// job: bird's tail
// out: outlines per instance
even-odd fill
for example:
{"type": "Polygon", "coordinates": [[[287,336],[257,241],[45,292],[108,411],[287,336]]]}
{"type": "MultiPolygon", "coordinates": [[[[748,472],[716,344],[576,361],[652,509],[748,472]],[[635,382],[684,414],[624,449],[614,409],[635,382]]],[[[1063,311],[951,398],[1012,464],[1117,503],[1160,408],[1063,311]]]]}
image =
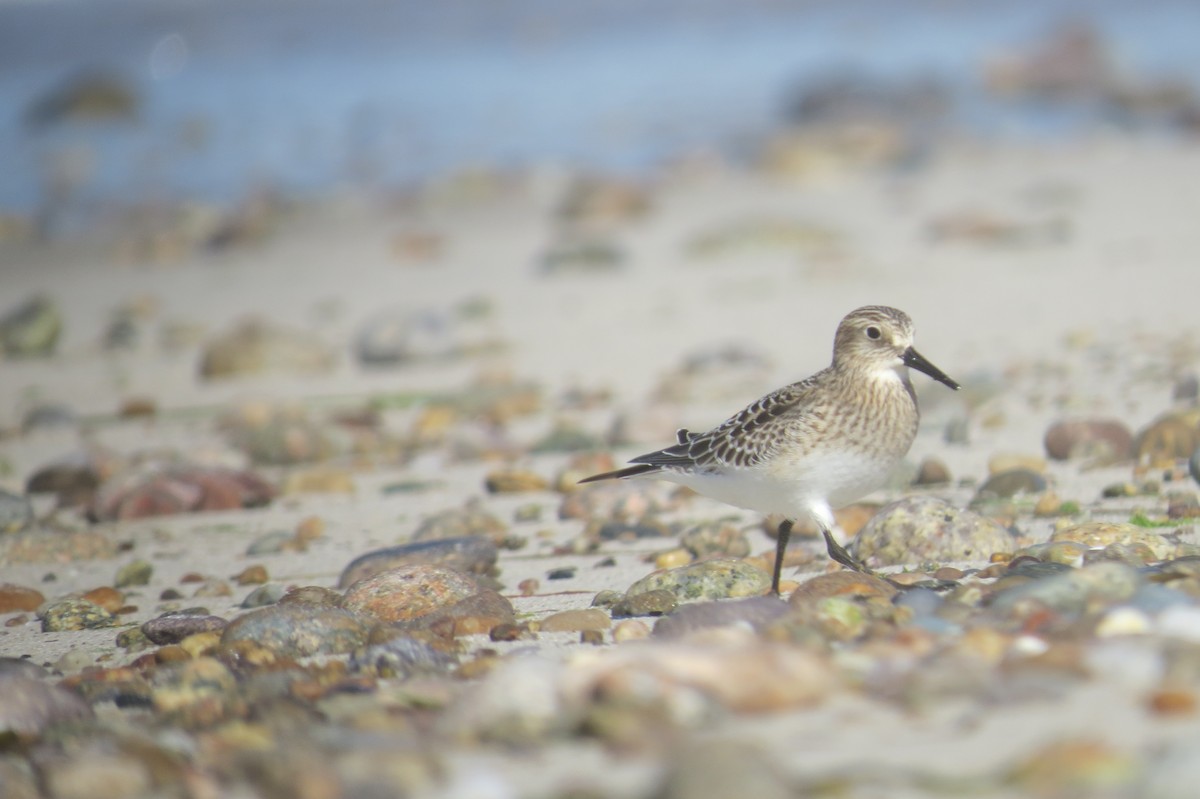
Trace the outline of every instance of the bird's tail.
{"type": "Polygon", "coordinates": [[[660,470],[660,467],[652,464],[637,464],[616,470],[602,473],[585,478],[579,481],[580,484],[609,479],[615,479],[632,477],[642,475],[660,470]]]}

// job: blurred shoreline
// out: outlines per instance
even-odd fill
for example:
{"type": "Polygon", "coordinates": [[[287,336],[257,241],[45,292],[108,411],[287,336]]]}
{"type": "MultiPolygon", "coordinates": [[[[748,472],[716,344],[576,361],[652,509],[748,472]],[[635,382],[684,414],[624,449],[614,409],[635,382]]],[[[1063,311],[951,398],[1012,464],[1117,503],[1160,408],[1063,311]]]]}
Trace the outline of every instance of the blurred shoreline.
{"type": "Polygon", "coordinates": [[[574,3],[569,6],[529,0],[496,9],[476,1],[434,5],[361,0],[350,3],[156,3],[66,0],[55,4],[11,3],[0,10],[0,167],[0,212],[34,219],[40,235],[63,235],[93,226],[112,210],[195,202],[230,207],[268,193],[299,199],[351,189],[392,193],[454,173],[559,168],[641,177],[698,151],[736,160],[756,160],[781,130],[831,122],[899,129],[919,149],[946,132],[985,138],[1050,139],[1107,130],[1194,135],[1200,57],[1185,34],[1200,27],[1200,8],[1174,1],[1139,7],[1124,3],[759,3],[733,8],[720,3],[574,3]],[[1032,63],[1066,83],[1047,91],[1020,73],[1032,63]]]}

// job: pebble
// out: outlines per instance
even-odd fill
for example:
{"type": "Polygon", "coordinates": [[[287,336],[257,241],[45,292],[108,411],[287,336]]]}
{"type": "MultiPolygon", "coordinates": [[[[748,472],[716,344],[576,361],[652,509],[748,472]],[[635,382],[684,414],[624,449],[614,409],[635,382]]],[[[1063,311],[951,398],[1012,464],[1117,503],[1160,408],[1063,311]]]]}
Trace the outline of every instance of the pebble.
{"type": "Polygon", "coordinates": [[[847,570],[820,575],[805,581],[794,591],[789,599],[789,603],[794,605],[837,596],[860,597],[881,597],[890,600],[898,591],[893,585],[878,577],[847,570]]]}
{"type": "Polygon", "coordinates": [[[943,462],[935,458],[925,458],[919,464],[913,484],[917,486],[937,486],[949,484],[952,479],[949,469],[943,462]]]}
{"type": "Polygon", "coordinates": [[[515,612],[510,601],[499,593],[489,588],[481,588],[479,591],[455,603],[406,622],[398,623],[401,628],[416,630],[430,630],[445,637],[457,637],[467,635],[485,635],[498,625],[510,625],[516,622],[515,612]]]}
{"type": "Polygon", "coordinates": [[[554,613],[540,620],[538,626],[541,632],[570,632],[594,630],[599,631],[608,630],[611,626],[611,620],[608,614],[601,610],[594,608],[570,610],[554,613]]]}
{"type": "Polygon", "coordinates": [[[1135,455],[1139,464],[1156,468],[1171,468],[1177,460],[1188,459],[1200,445],[1200,433],[1194,425],[1180,415],[1168,414],[1155,420],[1137,434],[1135,445],[1135,455]]]}
{"type": "Polygon", "coordinates": [[[245,699],[238,695],[236,677],[227,665],[212,657],[161,662],[154,674],[154,684],[151,700],[154,709],[172,722],[187,727],[206,727],[224,721],[244,707],[245,699]]]}
{"type": "Polygon", "coordinates": [[[643,519],[650,515],[671,509],[671,504],[662,500],[661,495],[653,486],[635,481],[604,481],[583,485],[564,496],[558,511],[559,519],[588,519],[621,520],[643,519]]]}
{"type": "Polygon", "coordinates": [[[1045,743],[1035,749],[1033,753],[1015,764],[1002,779],[1022,796],[1113,796],[1135,794],[1145,768],[1137,755],[1121,751],[1114,746],[1087,738],[1045,743]]]}
{"type": "Polygon", "coordinates": [[[375,367],[397,367],[411,364],[445,362],[494,349],[503,343],[493,335],[485,319],[472,319],[469,314],[458,311],[409,310],[395,308],[382,311],[363,322],[355,338],[354,350],[357,360],[362,364],[375,367]]]}
{"type": "Polygon", "coordinates": [[[255,564],[245,568],[231,578],[240,586],[255,585],[260,585],[265,583],[270,579],[266,568],[260,564],[255,564]]]}
{"type": "Polygon", "coordinates": [[[346,610],[299,604],[278,604],[248,612],[228,623],[221,635],[221,650],[234,651],[239,643],[246,643],[263,648],[281,657],[298,658],[321,654],[342,654],[352,652],[365,645],[375,621],[346,610]]]}
{"type": "Polygon", "coordinates": [[[139,626],[122,630],[116,637],[115,641],[117,646],[127,650],[132,653],[151,648],[153,645],[141,630],[139,626]]]}
{"type": "Polygon", "coordinates": [[[82,598],[95,604],[113,614],[118,614],[125,605],[125,597],[123,593],[111,587],[101,587],[82,593],[82,598]]]}
{"type": "Polygon", "coordinates": [[[564,695],[566,667],[560,662],[538,657],[515,657],[496,664],[483,679],[476,681],[458,696],[438,721],[438,731],[453,738],[502,743],[506,745],[529,745],[565,734],[580,722],[584,709],[582,701],[576,702],[564,695]]]}
{"type": "Polygon", "coordinates": [[[31,494],[52,494],[60,507],[72,507],[89,504],[100,483],[100,477],[90,463],[52,463],[34,472],[25,483],[25,491],[31,494]]]}
{"type": "Polygon", "coordinates": [[[11,563],[61,563],[100,559],[108,559],[116,556],[118,548],[109,531],[93,529],[76,529],[56,530],[52,535],[37,527],[7,535],[0,535],[0,562],[11,563]]]}
{"type": "Polygon", "coordinates": [[[564,224],[572,231],[609,231],[619,229],[644,217],[653,204],[653,195],[646,188],[629,181],[589,176],[574,177],[566,187],[554,212],[556,220],[564,224]]]}
{"type": "Polygon", "coordinates": [[[540,267],[543,272],[549,274],[607,272],[620,268],[624,263],[627,257],[623,249],[614,242],[595,238],[571,239],[554,244],[541,256],[540,267]]]}
{"type": "Polygon", "coordinates": [[[943,441],[947,444],[964,446],[968,444],[970,440],[970,424],[968,419],[963,416],[951,418],[944,426],[942,436],[943,441]]]}
{"type": "Polygon", "coordinates": [[[945,601],[939,593],[928,588],[914,587],[902,592],[898,592],[893,599],[894,606],[911,609],[915,617],[923,617],[932,616],[941,608],[945,601]]]}
{"type": "Polygon", "coordinates": [[[504,469],[491,472],[485,476],[484,484],[487,491],[492,494],[519,493],[546,491],[550,489],[550,482],[539,474],[528,470],[514,469],[504,469]]]}
{"type": "Polygon", "coordinates": [[[332,457],[348,444],[336,428],[313,420],[303,408],[289,405],[274,405],[258,403],[246,403],[234,409],[222,419],[221,426],[230,443],[243,452],[256,464],[290,466],[324,460],[332,457]]]}
{"type": "Polygon", "coordinates": [[[354,495],[356,491],[354,477],[349,471],[328,467],[316,467],[290,471],[280,486],[280,494],[289,497],[311,494],[331,494],[354,495]]]}
{"type": "Polygon", "coordinates": [[[149,583],[154,571],[153,565],[145,560],[138,559],[125,564],[118,568],[114,580],[115,587],[119,589],[136,586],[143,586],[149,583]]]}
{"type": "Polygon", "coordinates": [[[802,794],[764,748],[750,742],[717,740],[690,740],[671,758],[670,769],[657,796],[661,799],[725,799],[736,796],[752,797],[756,799],[791,799],[802,794]]]}
{"type": "Polygon", "coordinates": [[[1095,629],[1095,635],[1100,638],[1130,635],[1141,635],[1152,631],[1152,622],[1148,615],[1137,608],[1120,606],[1113,608],[1106,612],[1097,623],[1095,629]]]}
{"type": "Polygon", "coordinates": [[[654,625],[653,634],[656,638],[680,638],[697,631],[719,627],[737,626],[750,630],[761,631],[774,621],[787,613],[788,605],[775,596],[757,596],[734,600],[691,603],[679,606],[660,618],[654,625]]]}
{"type": "Polygon", "coordinates": [[[612,638],[615,643],[620,643],[648,638],[651,634],[651,628],[644,622],[639,619],[624,619],[616,624],[613,628],[612,633],[612,638]]]}
{"type": "Polygon", "coordinates": [[[41,430],[75,430],[79,425],[79,418],[76,412],[69,406],[55,403],[38,403],[26,411],[22,416],[20,425],[22,432],[29,433],[41,430]]]}
{"type": "Polygon", "coordinates": [[[63,328],[63,320],[56,304],[49,296],[39,295],[27,300],[0,317],[0,347],[7,356],[15,358],[43,358],[53,354],[63,328]]]}
{"type": "Polygon", "coordinates": [[[669,537],[674,533],[671,527],[656,517],[648,516],[633,521],[593,519],[585,529],[581,539],[588,541],[611,541],[630,542],[645,538],[669,537]]]}
{"type": "Polygon", "coordinates": [[[85,668],[92,666],[94,662],[93,655],[84,649],[76,649],[66,653],[54,663],[53,669],[56,673],[67,674],[78,672],[85,668]]]}
{"type": "Polygon", "coordinates": [[[479,592],[480,586],[473,578],[448,568],[426,564],[416,564],[396,568],[378,573],[357,582],[347,588],[344,595],[344,607],[355,612],[363,613],[385,622],[410,621],[450,606],[479,592]]]}
{"type": "Polygon", "coordinates": [[[98,490],[88,510],[89,517],[96,521],[128,520],[155,516],[216,510],[228,510],[257,507],[267,504],[276,495],[276,488],[251,471],[183,464],[151,464],[144,468],[110,478],[98,490]]]}
{"type": "Polygon", "coordinates": [[[0,534],[13,533],[29,528],[33,521],[33,508],[27,497],[19,495],[0,489],[0,534]]]}
{"type": "Polygon", "coordinates": [[[88,504],[92,499],[100,483],[100,477],[92,464],[58,463],[43,467],[31,475],[26,482],[26,491],[31,494],[47,493],[55,495],[57,504],[62,507],[74,507],[88,504]]]}
{"type": "Polygon", "coordinates": [[[886,506],[863,528],[853,542],[853,553],[870,565],[895,565],[982,559],[995,552],[1009,551],[1013,541],[1011,534],[997,523],[968,510],[960,510],[939,499],[931,497],[909,497],[886,506]]]}
{"type": "Polygon", "coordinates": [[[201,379],[214,380],[268,373],[303,375],[321,374],[330,371],[336,362],[335,354],[318,338],[304,331],[285,329],[261,319],[247,319],[208,342],[201,353],[199,372],[201,379]]]}
{"type": "Polygon", "coordinates": [[[247,595],[239,607],[249,609],[268,606],[276,603],[284,596],[285,590],[283,585],[270,583],[258,587],[247,595]]]}
{"type": "Polygon", "coordinates": [[[1200,644],[1200,608],[1192,604],[1185,605],[1174,605],[1164,609],[1157,619],[1157,631],[1162,635],[1200,644]]]}
{"type": "Polygon", "coordinates": [[[1087,420],[1059,422],[1051,425],[1044,436],[1044,447],[1052,460],[1063,460],[1085,458],[1105,463],[1114,463],[1129,459],[1133,454],[1134,440],[1129,428],[1119,421],[1107,419],[1091,419],[1087,420]]]}
{"type": "Polygon", "coordinates": [[[662,702],[690,715],[698,710],[694,704],[676,705],[697,692],[720,708],[741,713],[768,712],[816,704],[834,692],[834,676],[826,658],[799,647],[760,640],[753,635],[730,627],[711,634],[702,641],[682,640],[653,640],[643,645],[614,648],[571,670],[572,697],[594,697],[601,689],[604,701],[618,705],[628,702],[635,706],[662,702]]]}
{"type": "MultiPolygon", "coordinates": [[[[611,613],[613,618],[645,616],[660,616],[670,612],[676,608],[679,600],[674,592],[666,589],[653,589],[644,591],[622,598],[616,598],[611,607],[611,613]]],[[[599,594],[593,604],[600,601],[599,594]]]]}
{"type": "Polygon", "coordinates": [[[656,569],[669,569],[683,566],[689,564],[695,559],[693,554],[686,549],[682,548],[677,548],[657,554],[654,559],[654,565],[656,569]]]}
{"type": "Polygon", "coordinates": [[[744,558],[750,554],[751,546],[744,532],[730,522],[703,522],[686,530],[680,539],[680,545],[698,559],[714,557],[731,558],[744,558]]]}
{"type": "Polygon", "coordinates": [[[297,550],[297,543],[294,535],[291,531],[283,530],[273,530],[257,537],[248,545],[245,554],[248,556],[253,557],[297,550]]]}
{"type": "Polygon", "coordinates": [[[1089,547],[1083,543],[1071,540],[1059,540],[1024,548],[1017,553],[1018,555],[1026,554],[1043,561],[1077,568],[1082,566],[1089,551],[1089,547]]]}
{"type": "Polygon", "coordinates": [[[210,598],[217,597],[229,597],[233,595],[232,587],[225,581],[220,579],[213,578],[204,580],[192,593],[192,597],[210,598]]]}
{"type": "Polygon", "coordinates": [[[617,464],[611,453],[604,450],[605,443],[598,442],[593,449],[573,452],[564,467],[557,472],[553,482],[554,490],[564,494],[580,489],[579,481],[589,476],[617,468],[617,464]]]}
{"type": "Polygon", "coordinates": [[[57,723],[90,718],[93,714],[90,706],[77,695],[45,681],[15,674],[0,674],[0,735],[13,734],[21,738],[34,738],[41,735],[49,726],[57,723]]]}
{"type": "MultiPolygon", "coordinates": [[[[579,453],[588,456],[606,446],[606,442],[601,438],[573,424],[559,421],[550,431],[533,443],[529,451],[533,454],[558,453],[579,453]]],[[[555,481],[556,491],[561,483],[561,477],[555,481]]],[[[592,459],[591,463],[597,463],[597,459],[592,459]]],[[[566,471],[574,471],[569,467],[566,471]]],[[[584,473],[581,477],[589,476],[584,473]]],[[[596,474],[593,470],[590,474],[596,474]]],[[[567,489],[573,490],[573,486],[567,489]]]]}
{"type": "Polygon", "coordinates": [[[1175,543],[1153,530],[1130,524],[1099,521],[1088,521],[1059,529],[1053,532],[1050,538],[1051,542],[1074,541],[1092,549],[1103,548],[1113,544],[1132,545],[1146,545],[1156,559],[1167,559],[1175,556],[1177,547],[1175,543]]]}
{"type": "Polygon", "coordinates": [[[1101,562],[1040,579],[1036,579],[1001,590],[992,596],[990,607],[1000,610],[1016,610],[1023,601],[1034,600],[1040,605],[1059,613],[1072,614],[1082,613],[1093,605],[1110,606],[1128,600],[1136,594],[1142,579],[1134,568],[1116,562],[1101,562]]]}
{"type": "Polygon", "coordinates": [[[535,501],[521,505],[513,511],[513,521],[517,523],[532,523],[541,522],[543,515],[543,506],[535,501]]]}
{"type": "Polygon", "coordinates": [[[1115,561],[1139,568],[1159,559],[1145,543],[1138,542],[1131,544],[1115,543],[1098,550],[1090,548],[1085,555],[1085,563],[1090,563],[1104,561],[1115,561]]]}
{"type": "Polygon", "coordinates": [[[509,527],[497,517],[483,510],[479,503],[469,502],[465,507],[449,509],[432,515],[421,522],[411,538],[413,542],[440,539],[457,539],[475,536],[482,536],[488,538],[498,546],[503,546],[509,534],[509,527]]]}
{"type": "Polygon", "coordinates": [[[1013,470],[1024,470],[1036,473],[1044,476],[1047,471],[1047,461],[1040,456],[1014,453],[1001,453],[991,456],[988,460],[988,475],[994,475],[1013,470]]]}
{"type": "Polygon", "coordinates": [[[393,632],[387,640],[375,642],[354,652],[349,664],[353,671],[366,671],[384,678],[407,678],[417,674],[444,672],[458,664],[458,657],[442,651],[421,640],[393,632]]]}
{"type": "Polygon", "coordinates": [[[194,613],[184,612],[172,612],[147,621],[141,625],[141,630],[150,641],[157,645],[175,644],[192,635],[205,632],[223,631],[228,622],[223,618],[200,612],[194,613]]]}
{"type": "Polygon", "coordinates": [[[44,595],[35,589],[9,583],[2,583],[0,587],[0,614],[36,611],[45,601],[44,595]]]}
{"type": "Polygon", "coordinates": [[[0,677],[13,676],[18,676],[33,679],[41,679],[49,676],[48,672],[40,666],[27,659],[15,657],[0,656],[0,677]]]}
{"type": "Polygon", "coordinates": [[[192,658],[215,655],[220,645],[224,625],[218,630],[212,630],[189,635],[179,642],[178,646],[192,658]]]}
{"type": "Polygon", "coordinates": [[[1016,468],[992,474],[978,489],[975,497],[972,501],[972,506],[998,499],[1008,499],[1024,494],[1038,494],[1046,490],[1047,482],[1044,476],[1037,472],[1022,468],[1016,468]]]}
{"type": "Polygon", "coordinates": [[[342,594],[335,590],[321,586],[299,586],[290,588],[282,595],[278,601],[280,605],[292,605],[307,606],[319,608],[341,608],[344,604],[344,598],[342,594]]]}
{"type": "Polygon", "coordinates": [[[632,597],[645,592],[660,589],[671,591],[679,600],[714,599],[743,597],[760,595],[766,592],[770,586],[770,575],[745,561],[729,559],[713,559],[677,568],[653,573],[633,584],[627,591],[627,596],[632,597]]]}
{"type": "Polygon", "coordinates": [[[1177,376],[1172,387],[1172,401],[1176,403],[1195,405],[1200,398],[1200,377],[1192,373],[1188,373],[1177,376]]]}
{"type": "Polygon", "coordinates": [[[488,575],[494,571],[498,555],[496,544],[490,537],[476,535],[470,536],[421,540],[369,552],[358,557],[345,567],[338,581],[338,587],[343,589],[358,581],[387,570],[403,566],[422,564],[437,565],[460,572],[477,575],[488,575]]]}
{"type": "Polygon", "coordinates": [[[83,599],[69,597],[51,603],[42,607],[39,613],[42,623],[42,632],[70,631],[111,627],[116,626],[117,621],[114,615],[93,603],[83,599]]]}
{"type": "Polygon", "coordinates": [[[1200,517],[1200,498],[1193,493],[1172,492],[1168,497],[1167,519],[1191,519],[1200,517]]]}
{"type": "Polygon", "coordinates": [[[56,765],[45,775],[49,793],[56,799],[95,799],[99,797],[135,797],[152,791],[154,783],[150,764],[135,756],[124,754],[100,752],[84,752],[56,765]]]}

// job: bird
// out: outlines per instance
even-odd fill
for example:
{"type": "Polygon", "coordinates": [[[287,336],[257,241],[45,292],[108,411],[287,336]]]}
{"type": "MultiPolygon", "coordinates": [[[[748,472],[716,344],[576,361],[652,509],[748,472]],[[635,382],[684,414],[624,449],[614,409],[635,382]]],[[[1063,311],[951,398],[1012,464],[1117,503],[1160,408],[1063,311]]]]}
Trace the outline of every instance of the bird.
{"type": "Polygon", "coordinates": [[[809,518],[821,529],[829,556],[845,567],[867,574],[875,574],[833,539],[833,510],[848,505],[882,486],[895,465],[906,455],[917,434],[920,413],[908,369],[914,369],[956,391],[961,386],[913,348],[914,326],[907,313],[892,307],[870,304],[847,313],[836,328],[831,365],[808,377],[766,394],[709,431],[698,433],[679,428],[674,445],[630,459],[629,466],[583,478],[580,483],[649,476],[681,484],[710,497],[741,508],[784,517],[778,529],[771,592],[779,596],[783,559],[794,523],[809,518]]]}

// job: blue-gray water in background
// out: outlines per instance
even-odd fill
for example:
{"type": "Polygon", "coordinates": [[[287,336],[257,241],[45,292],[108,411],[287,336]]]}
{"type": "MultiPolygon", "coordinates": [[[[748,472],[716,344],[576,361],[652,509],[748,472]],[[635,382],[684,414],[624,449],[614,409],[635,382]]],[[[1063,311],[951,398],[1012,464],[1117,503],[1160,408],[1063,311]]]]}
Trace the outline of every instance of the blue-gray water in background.
{"type": "MultiPolygon", "coordinates": [[[[779,124],[787,97],[806,81],[845,67],[878,76],[931,75],[966,96],[978,92],[981,60],[990,53],[1024,46],[1066,18],[1083,17],[1095,24],[1122,66],[1140,73],[1200,78],[1200,2],[1111,2],[852,0],[837,3],[590,0],[441,0],[434,2],[355,0],[43,0],[0,4],[0,210],[29,211],[48,201],[52,174],[74,164],[81,175],[72,202],[96,206],[185,198],[228,202],[262,186],[287,192],[318,192],[347,184],[400,185],[471,165],[506,167],[552,162],[587,168],[638,172],[693,148],[739,150],[779,124]],[[133,88],[139,101],[133,122],[33,124],[29,109],[61,83],[87,70],[116,76],[133,88]]],[[[1005,114],[985,104],[967,105],[966,125],[985,135],[1052,135],[1061,118],[1005,114]]]]}

